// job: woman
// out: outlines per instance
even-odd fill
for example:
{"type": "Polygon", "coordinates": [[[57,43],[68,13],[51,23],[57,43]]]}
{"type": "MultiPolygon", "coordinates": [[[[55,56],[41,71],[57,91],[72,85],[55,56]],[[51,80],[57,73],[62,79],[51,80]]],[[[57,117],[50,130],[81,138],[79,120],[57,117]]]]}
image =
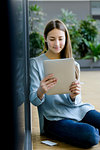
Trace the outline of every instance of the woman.
{"type": "Polygon", "coordinates": [[[47,49],[47,52],[37,57],[30,60],[30,100],[32,104],[38,107],[40,126],[40,133],[63,141],[77,146],[86,147],[90,147],[99,143],[100,137],[99,133],[100,129],[100,113],[95,110],[94,106],[91,105],[86,103],[83,103],[81,99],[81,90],[79,78],[80,78],[80,70],[79,65],[76,61],[75,64],[75,68],[76,80],[70,86],[70,93],[63,94],[57,95],[48,95],[46,94],[49,89],[56,85],[57,81],[53,74],[47,75],[45,78],[44,75],[43,60],[54,59],[70,58],[74,56],[72,56],[72,51],[70,39],[68,31],[66,27],[62,21],[58,20],[51,20],[46,26],[44,31],[45,45],[45,49],[47,49]]]}

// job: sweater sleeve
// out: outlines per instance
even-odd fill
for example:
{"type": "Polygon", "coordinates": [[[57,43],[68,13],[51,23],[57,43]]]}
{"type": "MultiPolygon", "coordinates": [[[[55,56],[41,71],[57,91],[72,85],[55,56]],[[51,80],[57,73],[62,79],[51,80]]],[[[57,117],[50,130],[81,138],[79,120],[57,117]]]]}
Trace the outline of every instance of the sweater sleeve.
{"type": "Polygon", "coordinates": [[[37,95],[37,91],[40,85],[40,81],[39,72],[35,59],[30,59],[30,93],[29,97],[30,101],[33,105],[38,106],[42,104],[45,100],[45,95],[42,100],[39,99],[37,95]]]}
{"type": "Polygon", "coordinates": [[[82,94],[77,95],[75,99],[75,101],[72,101],[70,97],[70,94],[68,94],[67,97],[69,104],[74,106],[80,104],[82,102],[81,95],[82,94]]]}

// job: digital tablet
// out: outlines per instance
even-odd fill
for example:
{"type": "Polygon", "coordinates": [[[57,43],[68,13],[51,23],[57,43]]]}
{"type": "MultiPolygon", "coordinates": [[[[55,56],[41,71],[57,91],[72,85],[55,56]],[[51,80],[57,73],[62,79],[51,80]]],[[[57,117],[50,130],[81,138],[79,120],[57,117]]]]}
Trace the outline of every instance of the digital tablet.
{"type": "Polygon", "coordinates": [[[45,94],[49,95],[62,94],[70,93],[69,88],[72,82],[75,81],[75,66],[74,59],[72,58],[66,58],[62,59],[58,59],[44,60],[44,72],[45,76],[52,73],[55,75],[53,76],[57,78],[57,82],[55,86],[48,90],[49,91],[45,94]]]}

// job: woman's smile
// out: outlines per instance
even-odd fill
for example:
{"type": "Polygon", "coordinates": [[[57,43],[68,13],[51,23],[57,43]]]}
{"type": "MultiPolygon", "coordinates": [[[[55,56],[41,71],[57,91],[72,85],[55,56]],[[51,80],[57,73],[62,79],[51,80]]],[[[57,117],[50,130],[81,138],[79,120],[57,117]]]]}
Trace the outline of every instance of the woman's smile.
{"type": "Polygon", "coordinates": [[[59,50],[59,47],[55,46],[57,47],[53,47],[54,49],[59,50]]]}

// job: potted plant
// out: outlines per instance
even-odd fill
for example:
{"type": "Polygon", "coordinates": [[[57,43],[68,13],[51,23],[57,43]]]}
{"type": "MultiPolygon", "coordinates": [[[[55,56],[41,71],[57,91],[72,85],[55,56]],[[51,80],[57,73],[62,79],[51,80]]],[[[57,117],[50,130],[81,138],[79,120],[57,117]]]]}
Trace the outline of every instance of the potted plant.
{"type": "Polygon", "coordinates": [[[30,41],[29,39],[30,49],[30,57],[35,57],[39,55],[40,55],[44,48],[44,39],[42,35],[38,32],[34,31],[35,32],[32,32],[29,36],[30,41]]]}
{"type": "Polygon", "coordinates": [[[82,67],[85,68],[83,67],[90,68],[88,67],[92,68],[97,67],[95,68],[100,68],[100,44],[95,42],[93,43],[89,41],[88,43],[88,41],[84,39],[84,41],[88,48],[89,49],[87,54],[84,58],[83,56],[83,59],[79,60],[76,61],[79,62],[79,63],[82,69],[82,67]]]}
{"type": "Polygon", "coordinates": [[[87,20],[81,20],[79,23],[79,27],[78,31],[81,35],[81,40],[79,44],[78,43],[78,48],[75,50],[78,52],[79,58],[83,58],[84,57],[88,54],[89,50],[89,48],[85,41],[88,41],[92,43],[94,42],[98,32],[97,31],[97,27],[96,29],[95,23],[96,21],[90,17],[88,15],[87,20]]]}
{"type": "Polygon", "coordinates": [[[39,55],[40,55],[44,48],[44,39],[42,33],[43,35],[42,31],[43,33],[44,22],[43,24],[44,20],[44,16],[47,14],[44,14],[43,10],[36,4],[34,5],[30,5],[29,8],[29,28],[30,26],[29,30],[30,28],[29,37],[29,43],[30,53],[30,57],[35,57],[39,55]]]}

